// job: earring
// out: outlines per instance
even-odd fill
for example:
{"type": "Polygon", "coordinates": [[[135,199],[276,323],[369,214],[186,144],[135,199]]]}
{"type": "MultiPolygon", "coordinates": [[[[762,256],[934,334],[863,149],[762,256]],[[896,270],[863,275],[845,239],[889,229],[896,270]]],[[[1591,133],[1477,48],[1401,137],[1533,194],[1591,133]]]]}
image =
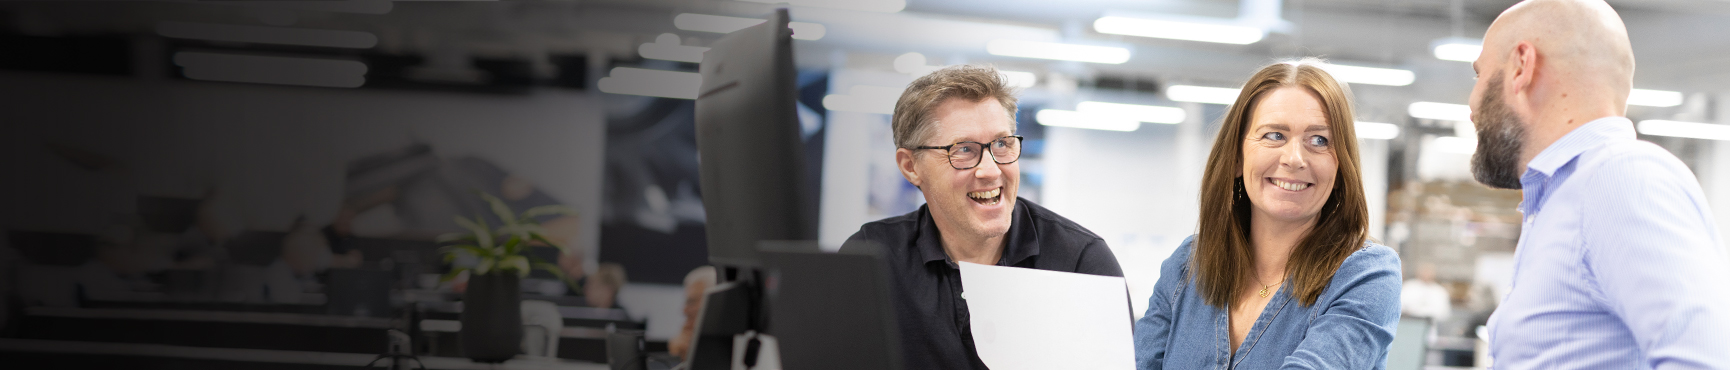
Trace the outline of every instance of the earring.
{"type": "Polygon", "coordinates": [[[1234,179],[1234,204],[1236,200],[1247,198],[1246,197],[1246,190],[1243,181],[1241,177],[1234,179]]]}

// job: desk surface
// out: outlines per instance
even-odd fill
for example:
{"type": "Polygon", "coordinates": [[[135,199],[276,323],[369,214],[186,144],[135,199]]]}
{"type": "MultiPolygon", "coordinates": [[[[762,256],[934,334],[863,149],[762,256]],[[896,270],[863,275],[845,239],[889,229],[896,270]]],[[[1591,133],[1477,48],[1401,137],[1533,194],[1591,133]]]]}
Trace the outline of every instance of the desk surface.
{"type": "Polygon", "coordinates": [[[312,314],[250,312],[156,309],[127,309],[109,308],[97,309],[75,308],[31,307],[26,309],[26,315],[33,316],[97,319],[111,319],[245,323],[334,327],[377,328],[383,329],[392,327],[392,319],[383,318],[355,317],[312,314]]]}
{"type": "MultiPolygon", "coordinates": [[[[272,350],[193,347],[165,345],[17,339],[0,339],[0,352],[21,352],[84,355],[111,355],[247,362],[289,364],[342,366],[360,367],[370,362],[377,356],[370,354],[272,350]]],[[[420,357],[428,369],[453,370],[607,370],[608,366],[604,364],[556,359],[522,358],[511,360],[501,364],[476,363],[464,358],[440,357],[420,357]]]]}

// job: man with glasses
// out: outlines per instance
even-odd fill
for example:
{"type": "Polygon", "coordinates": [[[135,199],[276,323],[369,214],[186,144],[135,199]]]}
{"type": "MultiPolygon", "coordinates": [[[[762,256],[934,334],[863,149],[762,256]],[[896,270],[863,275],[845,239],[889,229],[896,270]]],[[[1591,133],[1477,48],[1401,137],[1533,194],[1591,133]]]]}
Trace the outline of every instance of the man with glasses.
{"type": "Polygon", "coordinates": [[[1022,139],[1015,132],[1016,97],[996,69],[990,67],[952,66],[912,81],[899,99],[892,118],[897,164],[906,179],[921,190],[927,203],[911,213],[865,224],[842,248],[842,253],[879,253],[887,263],[907,368],[985,369],[975,350],[957,262],[1019,267],[1120,277],[1122,272],[1111,250],[1100,237],[1075,223],[1017,196],[1022,139]]]}

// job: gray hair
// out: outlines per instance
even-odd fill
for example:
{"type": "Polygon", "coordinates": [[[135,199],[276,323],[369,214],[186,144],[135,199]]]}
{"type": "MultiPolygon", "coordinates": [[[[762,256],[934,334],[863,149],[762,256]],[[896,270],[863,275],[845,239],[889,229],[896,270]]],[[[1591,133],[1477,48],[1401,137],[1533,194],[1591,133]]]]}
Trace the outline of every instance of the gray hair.
{"type": "Polygon", "coordinates": [[[944,68],[919,78],[910,83],[896,103],[892,119],[893,138],[897,147],[911,149],[925,144],[935,132],[936,123],[931,117],[934,109],[949,99],[956,98],[977,102],[993,97],[1007,111],[1011,124],[1009,129],[1012,134],[1015,130],[1014,122],[1017,110],[1016,92],[994,66],[957,65],[944,68]]]}

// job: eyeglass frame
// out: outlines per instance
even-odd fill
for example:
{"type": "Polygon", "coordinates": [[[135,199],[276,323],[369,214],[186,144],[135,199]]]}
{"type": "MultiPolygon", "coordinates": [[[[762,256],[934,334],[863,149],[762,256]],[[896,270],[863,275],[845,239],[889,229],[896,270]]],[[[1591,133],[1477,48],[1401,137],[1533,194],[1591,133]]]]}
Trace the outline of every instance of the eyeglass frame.
{"type": "MultiPolygon", "coordinates": [[[[945,146],[917,146],[913,149],[935,149],[945,151],[946,156],[952,156],[947,153],[955,146],[970,143],[979,144],[985,154],[989,154],[993,158],[993,162],[1000,165],[1005,165],[1014,163],[1019,160],[1021,148],[1020,144],[1024,143],[1024,137],[1020,135],[1008,135],[990,141],[995,142],[1012,137],[1016,139],[1017,148],[1016,159],[1008,162],[998,162],[998,156],[989,150],[989,144],[972,141],[963,141],[945,146]]],[[[964,168],[956,167],[953,158],[946,158],[946,161],[950,163],[952,168],[959,170],[964,170],[976,168],[983,163],[983,159],[985,155],[981,155],[972,166],[964,168]]]]}

